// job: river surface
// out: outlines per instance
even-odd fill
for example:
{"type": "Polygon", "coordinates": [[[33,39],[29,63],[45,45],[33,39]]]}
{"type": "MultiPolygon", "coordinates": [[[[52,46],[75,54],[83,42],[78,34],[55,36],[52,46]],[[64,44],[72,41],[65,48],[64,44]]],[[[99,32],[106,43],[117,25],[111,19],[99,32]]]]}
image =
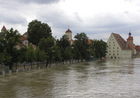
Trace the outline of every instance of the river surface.
{"type": "Polygon", "coordinates": [[[12,75],[4,77],[0,76],[0,98],[140,98],[140,58],[135,58],[137,59],[125,60],[109,60],[105,62],[99,62],[95,61],[77,64],[67,65],[63,65],[55,66],[51,68],[39,70],[28,72],[24,72],[16,73],[12,75]]]}

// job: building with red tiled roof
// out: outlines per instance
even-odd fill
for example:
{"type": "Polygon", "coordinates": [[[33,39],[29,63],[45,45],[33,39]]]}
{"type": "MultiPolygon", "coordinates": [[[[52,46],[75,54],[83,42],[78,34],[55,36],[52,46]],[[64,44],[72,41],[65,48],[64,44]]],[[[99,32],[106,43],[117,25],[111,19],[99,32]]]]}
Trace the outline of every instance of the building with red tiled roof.
{"type": "Polygon", "coordinates": [[[115,58],[113,59],[118,58],[132,58],[134,54],[135,56],[136,52],[135,46],[133,42],[133,37],[132,37],[130,32],[127,40],[127,41],[122,38],[119,34],[113,33],[112,33],[107,42],[108,47],[107,48],[107,57],[110,58],[115,58]]]}
{"type": "MultiPolygon", "coordinates": [[[[28,47],[29,45],[33,47],[34,48],[36,48],[36,46],[31,43],[29,43],[28,38],[28,33],[27,32],[25,33],[24,34],[20,36],[20,39],[21,43],[19,43],[15,46],[18,50],[19,49],[23,47],[28,47]]],[[[7,31],[6,27],[4,25],[1,30],[1,32],[7,31]]]]}
{"type": "Polygon", "coordinates": [[[137,56],[140,56],[140,45],[136,45],[135,47],[137,54],[137,56]]]}
{"type": "Polygon", "coordinates": [[[140,52],[140,46],[138,45],[136,46],[135,47],[136,51],[140,52]]]}
{"type": "Polygon", "coordinates": [[[28,43],[28,38],[24,36],[21,36],[20,39],[23,45],[28,46],[29,42],[28,43]]]}

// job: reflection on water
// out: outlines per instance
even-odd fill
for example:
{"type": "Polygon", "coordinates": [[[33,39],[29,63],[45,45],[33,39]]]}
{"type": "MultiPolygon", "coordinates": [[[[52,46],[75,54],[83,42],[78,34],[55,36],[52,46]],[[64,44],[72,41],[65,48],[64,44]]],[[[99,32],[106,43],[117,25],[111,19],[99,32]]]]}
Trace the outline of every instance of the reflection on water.
{"type": "Polygon", "coordinates": [[[139,78],[140,72],[140,58],[135,58],[137,59],[129,60],[109,60],[105,62],[91,62],[78,64],[68,65],[62,65],[47,69],[34,71],[25,73],[20,73],[5,77],[0,76],[0,98],[140,98],[140,76],[139,78]]]}

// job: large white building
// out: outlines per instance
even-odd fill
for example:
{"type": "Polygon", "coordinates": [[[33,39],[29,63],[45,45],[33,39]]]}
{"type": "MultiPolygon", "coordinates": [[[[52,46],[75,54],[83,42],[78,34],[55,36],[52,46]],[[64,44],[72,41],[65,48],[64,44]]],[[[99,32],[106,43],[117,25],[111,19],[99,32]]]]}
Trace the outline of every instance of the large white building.
{"type": "Polygon", "coordinates": [[[112,33],[109,38],[107,42],[107,47],[108,45],[107,50],[107,58],[117,59],[122,58],[132,58],[136,53],[135,45],[133,43],[133,37],[132,37],[130,32],[127,40],[126,42],[119,34],[113,33],[112,33]]]}

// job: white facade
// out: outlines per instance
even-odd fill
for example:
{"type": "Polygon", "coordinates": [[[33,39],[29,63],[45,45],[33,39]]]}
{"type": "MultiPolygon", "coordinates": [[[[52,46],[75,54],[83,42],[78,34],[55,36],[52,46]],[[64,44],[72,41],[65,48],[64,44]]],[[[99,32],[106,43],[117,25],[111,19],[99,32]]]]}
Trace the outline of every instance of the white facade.
{"type": "Polygon", "coordinates": [[[68,40],[70,40],[71,42],[72,38],[72,32],[68,29],[65,33],[66,37],[67,35],[68,40]]]}
{"type": "Polygon", "coordinates": [[[122,50],[121,53],[121,57],[119,58],[132,58],[132,50],[122,50]]]}
{"type": "MultiPolygon", "coordinates": [[[[117,59],[124,58],[132,58],[132,50],[128,49],[123,49],[123,47],[119,44],[124,42],[121,42],[119,43],[115,37],[117,37],[112,33],[107,42],[107,47],[108,45],[107,50],[107,58],[117,59]]],[[[116,35],[119,37],[117,34],[116,35]]]]}
{"type": "Polygon", "coordinates": [[[72,32],[69,28],[65,33],[66,38],[67,38],[71,45],[72,45],[73,42],[72,37],[72,32]]]}

